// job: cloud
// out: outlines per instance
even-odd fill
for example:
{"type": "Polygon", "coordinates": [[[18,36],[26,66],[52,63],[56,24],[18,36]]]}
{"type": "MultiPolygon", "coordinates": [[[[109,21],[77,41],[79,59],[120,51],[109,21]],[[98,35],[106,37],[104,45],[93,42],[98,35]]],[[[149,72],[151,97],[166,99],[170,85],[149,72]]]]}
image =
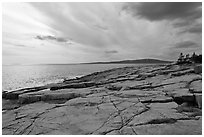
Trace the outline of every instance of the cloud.
{"type": "Polygon", "coordinates": [[[103,34],[105,33],[103,32],[107,32],[107,28],[106,22],[108,22],[107,20],[103,20],[105,19],[107,14],[111,17],[112,17],[110,10],[111,10],[115,7],[113,5],[104,3],[99,4],[95,3],[54,3],[56,4],[50,3],[30,3],[31,5],[39,11],[47,18],[45,22],[49,27],[54,29],[61,36],[68,37],[66,36],[71,36],[75,41],[84,45],[95,47],[104,47],[110,43],[111,43],[111,39],[107,38],[108,36],[103,34]],[[109,10],[101,9],[103,8],[107,8],[109,10]],[[101,30],[106,30],[102,32],[101,30]]]}
{"type": "Polygon", "coordinates": [[[182,42],[176,43],[174,47],[175,48],[181,49],[182,48],[197,48],[198,47],[197,43],[196,43],[192,41],[184,41],[182,42]]]}
{"type": "MultiPolygon", "coordinates": [[[[51,3],[33,3],[9,4],[3,7],[3,11],[2,43],[3,51],[14,53],[18,53],[19,56],[24,56],[27,60],[20,58],[19,60],[10,56],[4,57],[4,62],[11,62],[46,63],[68,63],[117,60],[144,58],[150,58],[160,54],[159,58],[176,59],[176,56],[166,56],[171,52],[187,52],[190,50],[196,50],[202,52],[201,48],[202,39],[199,31],[202,32],[196,24],[202,24],[199,11],[199,6],[194,8],[190,8],[191,6],[185,9],[181,7],[182,10],[171,13],[170,12],[173,6],[163,6],[163,4],[170,4],[168,3],[99,3],[51,3]],[[176,48],[171,44],[180,42],[183,40],[194,41],[200,47],[196,48],[176,48]],[[15,45],[25,45],[30,47],[34,47],[33,50],[26,48],[15,47],[15,45]],[[154,5],[153,6],[145,9],[141,8],[146,4],[154,5]],[[151,11],[153,16],[149,17],[151,11]],[[127,8],[123,8],[125,4],[127,8]],[[199,34],[197,35],[189,35],[192,34],[199,34]],[[10,44],[5,42],[12,42],[10,44]]],[[[193,5],[195,4],[201,5],[200,3],[190,3],[193,5]]]]}
{"type": "Polygon", "coordinates": [[[104,26],[97,24],[93,26],[99,29],[104,30],[104,31],[110,29],[106,26],[104,26]]]}
{"type": "Polygon", "coordinates": [[[105,51],[106,54],[115,54],[119,52],[115,50],[108,50],[110,51],[105,51]]]}
{"type": "Polygon", "coordinates": [[[60,37],[56,37],[48,35],[49,36],[42,36],[38,35],[34,38],[36,39],[43,40],[53,40],[59,42],[66,42],[64,43],[68,42],[68,39],[60,37]]]}
{"type": "Polygon", "coordinates": [[[193,33],[200,34],[202,33],[202,24],[196,24],[198,25],[193,25],[195,26],[184,28],[186,29],[180,32],[182,33],[187,33],[185,32],[189,33],[193,33]]]}
{"type": "Polygon", "coordinates": [[[201,10],[202,3],[200,2],[146,2],[144,3],[129,3],[124,6],[123,9],[127,11],[133,15],[134,16],[138,16],[138,17],[146,19],[152,21],[171,20],[181,19],[184,20],[192,20],[200,18],[202,15],[202,8],[201,10]]]}
{"type": "Polygon", "coordinates": [[[27,46],[19,44],[18,44],[14,46],[21,47],[27,47],[27,46]]]}
{"type": "Polygon", "coordinates": [[[177,22],[172,25],[176,28],[188,26],[193,24],[192,23],[191,21],[179,21],[181,22],[177,22]]]}

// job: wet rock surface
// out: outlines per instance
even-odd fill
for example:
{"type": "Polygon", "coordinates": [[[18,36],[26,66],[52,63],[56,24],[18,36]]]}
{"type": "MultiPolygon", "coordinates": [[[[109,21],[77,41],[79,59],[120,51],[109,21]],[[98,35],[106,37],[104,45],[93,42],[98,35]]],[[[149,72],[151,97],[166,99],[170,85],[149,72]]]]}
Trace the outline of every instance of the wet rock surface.
{"type": "Polygon", "coordinates": [[[52,84],[41,87],[21,89],[14,91],[3,92],[3,100],[4,98],[2,117],[2,134],[19,135],[23,134],[36,135],[44,134],[47,135],[61,134],[82,135],[96,134],[103,135],[151,135],[155,134],[182,135],[192,134],[198,135],[202,134],[202,76],[193,71],[193,66],[163,65],[148,65],[150,66],[129,67],[113,69],[102,72],[98,72],[79,78],[70,80],[66,80],[62,83],[52,84]],[[16,104],[12,107],[8,104],[9,100],[16,104]]]}

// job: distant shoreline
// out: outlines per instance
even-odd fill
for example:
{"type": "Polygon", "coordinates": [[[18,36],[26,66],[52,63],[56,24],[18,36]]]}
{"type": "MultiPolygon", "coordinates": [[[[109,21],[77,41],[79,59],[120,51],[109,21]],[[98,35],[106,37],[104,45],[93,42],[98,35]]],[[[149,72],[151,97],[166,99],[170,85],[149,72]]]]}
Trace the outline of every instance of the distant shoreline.
{"type": "Polygon", "coordinates": [[[25,66],[40,65],[81,65],[85,64],[83,65],[90,64],[166,64],[173,63],[173,61],[169,61],[154,59],[138,59],[136,60],[127,60],[117,61],[113,61],[105,62],[107,61],[101,62],[96,62],[80,63],[72,63],[62,64],[64,63],[60,64],[18,64],[2,65],[5,66],[25,66]]]}

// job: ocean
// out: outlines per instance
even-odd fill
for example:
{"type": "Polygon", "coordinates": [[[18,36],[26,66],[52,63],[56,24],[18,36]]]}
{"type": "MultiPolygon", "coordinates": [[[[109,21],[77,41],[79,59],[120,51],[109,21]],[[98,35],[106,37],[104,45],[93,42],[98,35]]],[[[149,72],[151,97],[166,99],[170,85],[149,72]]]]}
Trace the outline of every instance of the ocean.
{"type": "Polygon", "coordinates": [[[2,90],[13,90],[21,88],[31,87],[44,85],[47,84],[60,82],[66,79],[77,77],[89,74],[95,72],[116,68],[128,66],[142,65],[140,64],[78,64],[76,65],[20,65],[2,66],[2,90]]]}

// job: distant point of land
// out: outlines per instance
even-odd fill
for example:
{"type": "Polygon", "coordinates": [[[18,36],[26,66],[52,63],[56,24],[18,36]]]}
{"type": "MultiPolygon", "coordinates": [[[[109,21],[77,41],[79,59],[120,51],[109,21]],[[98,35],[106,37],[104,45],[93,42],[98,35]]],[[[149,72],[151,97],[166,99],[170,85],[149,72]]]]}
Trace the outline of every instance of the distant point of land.
{"type": "Polygon", "coordinates": [[[98,62],[84,63],[80,63],[83,64],[158,64],[160,63],[165,64],[174,62],[172,61],[167,61],[155,59],[139,59],[137,60],[126,60],[118,61],[104,62],[98,62]]]}

